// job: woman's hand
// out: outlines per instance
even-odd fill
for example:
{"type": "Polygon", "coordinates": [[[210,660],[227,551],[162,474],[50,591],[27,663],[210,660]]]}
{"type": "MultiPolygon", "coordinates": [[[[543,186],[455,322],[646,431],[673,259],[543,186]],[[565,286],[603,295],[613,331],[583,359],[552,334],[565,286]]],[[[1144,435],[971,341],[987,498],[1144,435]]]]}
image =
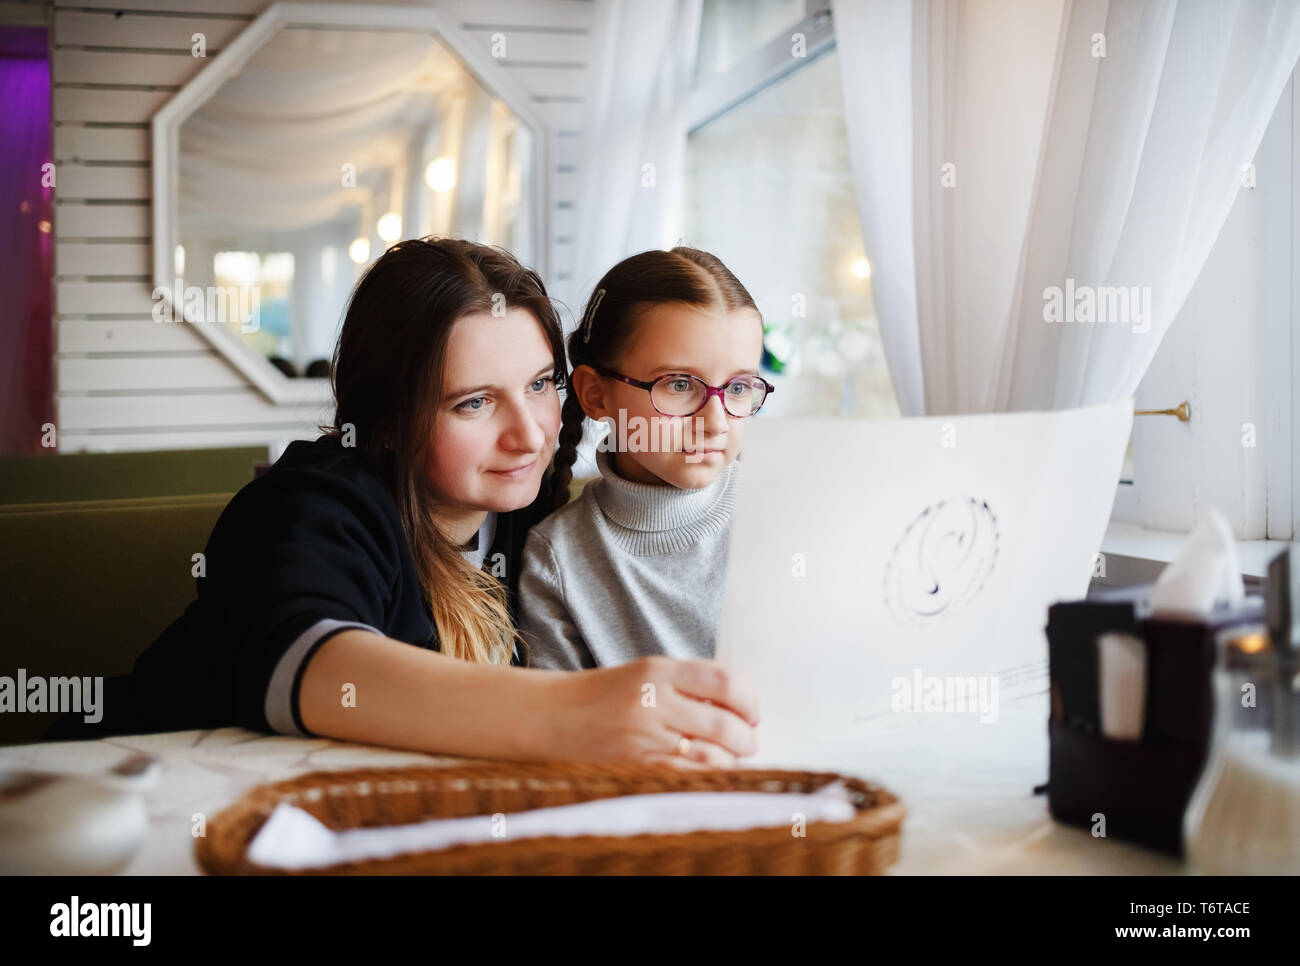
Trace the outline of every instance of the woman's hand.
{"type": "Polygon", "coordinates": [[[552,693],[544,739],[551,758],[666,764],[689,768],[732,767],[738,758],[756,752],[757,703],[750,685],[713,661],[649,657],[616,667],[576,672],[546,672],[552,693]],[[684,737],[690,740],[683,755],[675,752],[684,737]]]}

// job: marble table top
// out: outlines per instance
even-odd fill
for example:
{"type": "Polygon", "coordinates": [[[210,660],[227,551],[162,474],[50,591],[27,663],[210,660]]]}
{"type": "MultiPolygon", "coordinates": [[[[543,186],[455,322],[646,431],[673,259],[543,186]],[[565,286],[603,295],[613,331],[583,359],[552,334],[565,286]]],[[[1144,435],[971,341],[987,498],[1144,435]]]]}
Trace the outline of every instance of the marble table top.
{"type": "MultiPolygon", "coordinates": [[[[827,751],[825,764],[872,779],[900,796],[908,810],[895,874],[1179,874],[1187,871],[1183,862],[1122,841],[1096,838],[1087,831],[1054,823],[1048,813],[1046,795],[1034,795],[1031,789],[1047,780],[1046,706],[1036,700],[1005,712],[997,724],[974,727],[949,715],[901,716],[864,748],[861,743],[840,755],[827,751]]],[[[458,763],[459,759],[333,741],[257,733],[237,728],[216,729],[116,737],[91,741],[28,744],[0,748],[0,766],[76,772],[101,771],[136,752],[158,756],[163,767],[159,782],[146,796],[151,831],[124,873],[128,874],[198,874],[192,831],[197,813],[210,818],[256,785],[319,770],[458,763]]]]}

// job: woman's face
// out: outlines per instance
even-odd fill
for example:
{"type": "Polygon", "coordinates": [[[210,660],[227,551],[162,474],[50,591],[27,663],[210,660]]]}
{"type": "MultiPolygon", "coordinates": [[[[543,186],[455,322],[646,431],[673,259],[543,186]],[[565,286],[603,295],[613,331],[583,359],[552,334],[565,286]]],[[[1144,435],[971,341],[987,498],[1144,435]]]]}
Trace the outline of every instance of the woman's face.
{"type": "Polygon", "coordinates": [[[427,474],[442,504],[450,509],[508,512],[529,505],[537,496],[543,476],[553,454],[562,409],[554,382],[554,359],[540,322],[526,309],[515,308],[498,317],[486,312],[463,316],[454,323],[447,345],[442,398],[437,404],[433,444],[428,451],[427,474]]]}

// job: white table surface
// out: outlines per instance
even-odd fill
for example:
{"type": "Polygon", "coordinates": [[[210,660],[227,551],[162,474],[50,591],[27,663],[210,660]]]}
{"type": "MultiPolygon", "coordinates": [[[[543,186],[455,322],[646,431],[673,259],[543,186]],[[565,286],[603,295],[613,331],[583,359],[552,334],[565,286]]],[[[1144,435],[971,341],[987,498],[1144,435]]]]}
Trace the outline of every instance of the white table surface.
{"type": "MultiPolygon", "coordinates": [[[[1047,776],[1046,697],[1040,696],[1003,708],[997,724],[977,724],[970,716],[949,714],[899,715],[870,740],[840,751],[820,749],[813,764],[864,775],[899,795],[908,809],[896,874],[1178,874],[1186,872],[1185,863],[1138,846],[1092,836],[1089,831],[1056,824],[1048,813],[1046,796],[1031,793],[1047,776]]],[[[457,763],[455,759],[325,740],[262,734],[234,728],[117,737],[85,742],[41,743],[0,748],[0,767],[20,767],[79,772],[101,771],[133,753],[145,752],[161,759],[161,778],[147,796],[151,830],[125,874],[197,874],[192,833],[196,812],[210,818],[255,785],[318,770],[457,763]]]]}

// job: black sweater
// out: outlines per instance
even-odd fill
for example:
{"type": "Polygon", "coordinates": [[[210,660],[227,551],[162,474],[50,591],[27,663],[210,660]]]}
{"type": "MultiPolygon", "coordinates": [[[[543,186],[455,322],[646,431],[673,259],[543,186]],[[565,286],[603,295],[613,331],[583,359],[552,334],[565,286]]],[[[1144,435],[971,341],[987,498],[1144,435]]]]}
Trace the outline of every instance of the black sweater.
{"type": "MultiPolygon", "coordinates": [[[[389,485],[354,449],[344,448],[335,437],[323,436],[314,441],[294,441],[265,475],[242,488],[223,511],[204,551],[205,574],[197,578],[197,600],[137,659],[132,680],[133,703],[141,730],[174,730],[238,725],[257,730],[307,735],[298,710],[298,690],[308,659],[325,640],[348,627],[366,627],[408,644],[438,649],[437,633],[389,485]]],[[[512,620],[516,613],[516,590],[523,544],[529,527],[545,514],[550,490],[548,475],[537,500],[528,508],[497,515],[495,535],[482,566],[500,577],[503,564],[512,620]]]]}

